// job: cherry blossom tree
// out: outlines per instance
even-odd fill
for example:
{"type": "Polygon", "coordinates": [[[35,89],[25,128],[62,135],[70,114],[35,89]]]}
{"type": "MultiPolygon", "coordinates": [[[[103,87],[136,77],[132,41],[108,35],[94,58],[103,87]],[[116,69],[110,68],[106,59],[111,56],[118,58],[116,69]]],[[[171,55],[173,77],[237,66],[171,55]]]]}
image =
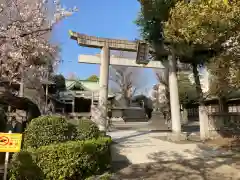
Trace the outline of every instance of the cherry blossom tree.
{"type": "Polygon", "coordinates": [[[155,71],[156,79],[158,83],[153,88],[152,99],[156,107],[156,109],[167,110],[165,109],[170,109],[169,105],[170,102],[169,97],[170,99],[169,94],[168,77],[168,68],[166,68],[162,70],[153,70],[155,71]]]}
{"type": "MultiPolygon", "coordinates": [[[[48,79],[51,74],[50,74],[59,62],[58,52],[60,48],[49,41],[54,26],[65,17],[70,16],[77,10],[76,8],[70,9],[63,8],[61,4],[60,0],[0,0],[0,80],[0,84],[6,86],[2,92],[1,90],[1,98],[4,103],[17,108],[17,102],[13,101],[16,95],[21,97],[23,96],[27,98],[37,105],[40,111],[44,113],[44,108],[46,100],[45,97],[45,93],[42,84],[45,84],[44,80],[48,79]],[[11,83],[20,84],[20,89],[16,91],[11,84],[11,83]]],[[[20,104],[18,107],[22,108],[20,104]]]]}
{"type": "Polygon", "coordinates": [[[49,36],[55,24],[65,17],[72,15],[73,12],[77,10],[76,8],[68,9],[63,8],[59,0],[0,0],[0,65],[1,81],[15,82],[19,82],[23,73],[26,69],[33,68],[36,73],[42,71],[43,65],[50,64],[54,65],[58,62],[56,57],[58,48],[49,42],[49,36]]]}
{"type": "Polygon", "coordinates": [[[71,72],[67,75],[67,79],[72,80],[77,80],[77,76],[76,73],[72,72],[71,72]]]}

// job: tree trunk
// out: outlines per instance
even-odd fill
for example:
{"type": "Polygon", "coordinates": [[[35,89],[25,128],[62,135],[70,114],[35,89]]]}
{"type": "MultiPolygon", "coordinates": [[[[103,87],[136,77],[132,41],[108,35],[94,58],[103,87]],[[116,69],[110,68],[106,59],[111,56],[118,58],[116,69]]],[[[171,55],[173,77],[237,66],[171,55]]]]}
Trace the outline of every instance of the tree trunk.
{"type": "Polygon", "coordinates": [[[160,100],[159,102],[160,94],[159,96],[160,90],[160,84],[158,84],[156,88],[156,93],[152,96],[154,96],[156,100],[154,100],[155,104],[154,102],[154,109],[155,111],[159,111],[160,107],[160,100]]]}
{"type": "Polygon", "coordinates": [[[198,69],[197,68],[197,64],[193,63],[192,65],[193,69],[193,73],[196,86],[196,91],[198,96],[199,106],[199,118],[200,130],[200,134],[201,140],[205,140],[209,138],[208,121],[208,115],[207,108],[205,106],[203,92],[201,86],[199,75],[198,69]]]}
{"type": "Polygon", "coordinates": [[[164,76],[162,84],[163,83],[164,83],[165,89],[166,104],[164,106],[164,113],[166,113],[166,117],[165,121],[167,122],[167,121],[171,120],[171,111],[170,98],[169,83],[169,62],[167,61],[163,61],[163,64],[165,68],[164,71],[164,76]]]}
{"type": "MultiPolygon", "coordinates": [[[[168,112],[168,116],[171,120],[171,110],[170,106],[171,108],[170,101],[170,97],[169,84],[169,80],[168,76],[166,76],[166,80],[167,84],[165,91],[165,95],[167,100],[167,105],[166,103],[168,112]]],[[[165,72],[167,74],[169,74],[169,68],[168,66],[165,72]]]]}

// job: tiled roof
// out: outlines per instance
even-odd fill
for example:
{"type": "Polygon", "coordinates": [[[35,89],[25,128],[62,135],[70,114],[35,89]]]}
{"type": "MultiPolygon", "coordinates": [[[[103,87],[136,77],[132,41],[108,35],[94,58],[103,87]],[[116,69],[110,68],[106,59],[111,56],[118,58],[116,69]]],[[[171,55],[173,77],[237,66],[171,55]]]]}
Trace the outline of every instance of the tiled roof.
{"type": "MultiPolygon", "coordinates": [[[[78,86],[83,88],[83,91],[99,91],[100,89],[100,87],[99,82],[95,82],[84,80],[72,80],[66,79],[66,88],[69,90],[73,87],[77,85],[78,86]]],[[[114,96],[114,95],[109,89],[109,96],[114,96]]]]}

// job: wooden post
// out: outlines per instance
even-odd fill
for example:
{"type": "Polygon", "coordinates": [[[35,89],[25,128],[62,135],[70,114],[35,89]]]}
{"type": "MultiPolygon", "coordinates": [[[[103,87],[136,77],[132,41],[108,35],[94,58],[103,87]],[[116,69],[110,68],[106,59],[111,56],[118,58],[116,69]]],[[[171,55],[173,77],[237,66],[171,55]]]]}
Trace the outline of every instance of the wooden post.
{"type": "Polygon", "coordinates": [[[19,97],[23,97],[24,95],[24,74],[22,69],[21,76],[20,86],[19,93],[19,97]]]}
{"type": "Polygon", "coordinates": [[[45,113],[47,113],[48,109],[47,110],[48,106],[48,84],[46,84],[46,88],[45,97],[45,113]]]}
{"type": "Polygon", "coordinates": [[[72,102],[72,113],[76,112],[75,111],[75,97],[74,95],[72,102]]]}
{"type": "MultiPolygon", "coordinates": [[[[4,167],[4,173],[3,180],[7,180],[8,168],[9,161],[9,157],[10,153],[9,152],[5,152],[5,156],[4,167]]],[[[11,129],[8,133],[12,133],[11,129]]]]}
{"type": "Polygon", "coordinates": [[[94,104],[94,92],[92,92],[91,102],[91,106],[95,105],[94,104]]]}

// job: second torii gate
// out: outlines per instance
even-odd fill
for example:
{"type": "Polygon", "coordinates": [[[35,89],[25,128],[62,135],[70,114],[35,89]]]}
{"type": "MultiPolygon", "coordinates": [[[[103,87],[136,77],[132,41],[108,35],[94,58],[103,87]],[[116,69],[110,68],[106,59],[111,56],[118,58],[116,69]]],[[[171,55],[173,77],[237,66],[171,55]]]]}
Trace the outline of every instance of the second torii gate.
{"type": "MultiPolygon", "coordinates": [[[[80,62],[87,63],[100,64],[100,77],[99,82],[100,86],[99,99],[99,103],[98,105],[100,114],[99,115],[99,127],[101,131],[106,131],[107,108],[108,86],[109,71],[110,59],[110,50],[119,50],[124,51],[137,52],[137,58],[134,64],[133,60],[127,60],[119,58],[111,58],[111,64],[126,66],[144,67],[153,68],[165,68],[160,61],[146,61],[146,57],[148,53],[147,49],[144,48],[147,46],[141,46],[141,42],[124,40],[104,38],[94,37],[96,36],[90,36],[70,31],[69,32],[71,39],[76,40],[79,45],[92,48],[100,48],[102,49],[100,58],[96,57],[92,57],[92,59],[83,59],[80,55],[80,62]]],[[[180,135],[181,131],[180,112],[179,98],[178,89],[178,85],[176,73],[176,62],[173,62],[174,58],[169,57],[169,78],[170,100],[171,107],[172,127],[172,132],[180,135]]]]}

